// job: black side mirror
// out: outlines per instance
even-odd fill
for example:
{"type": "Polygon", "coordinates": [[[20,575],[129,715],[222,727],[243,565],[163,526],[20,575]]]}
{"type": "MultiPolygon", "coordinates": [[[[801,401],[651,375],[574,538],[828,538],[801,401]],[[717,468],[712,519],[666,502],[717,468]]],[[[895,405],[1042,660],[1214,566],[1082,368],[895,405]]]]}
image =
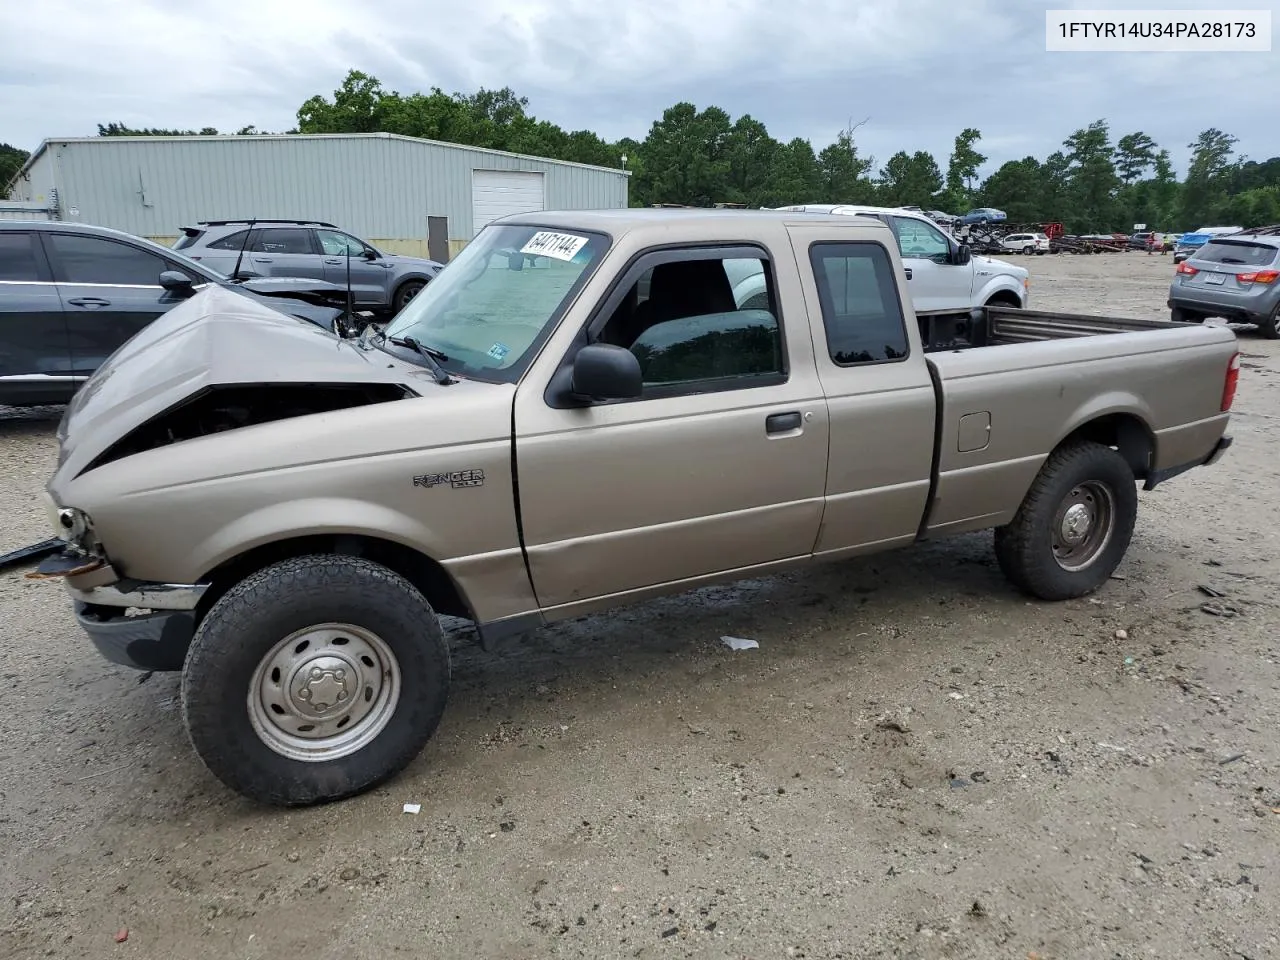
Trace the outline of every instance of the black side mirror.
{"type": "Polygon", "coordinates": [[[957,265],[968,265],[971,261],[971,249],[968,244],[961,242],[953,252],[952,262],[957,265]]]}
{"type": "Polygon", "coordinates": [[[375,251],[371,249],[365,249],[363,255],[363,259],[367,261],[373,261],[379,258],[379,254],[375,251]]]}
{"type": "Polygon", "coordinates": [[[182,272],[175,270],[165,270],[159,274],[159,283],[162,288],[171,293],[191,293],[194,285],[192,279],[182,272]]]}
{"type": "Polygon", "coordinates": [[[643,390],[643,378],[639,361],[630,350],[616,345],[596,343],[583,347],[575,356],[572,374],[571,391],[576,395],[598,400],[629,399],[641,397],[643,390]]]}

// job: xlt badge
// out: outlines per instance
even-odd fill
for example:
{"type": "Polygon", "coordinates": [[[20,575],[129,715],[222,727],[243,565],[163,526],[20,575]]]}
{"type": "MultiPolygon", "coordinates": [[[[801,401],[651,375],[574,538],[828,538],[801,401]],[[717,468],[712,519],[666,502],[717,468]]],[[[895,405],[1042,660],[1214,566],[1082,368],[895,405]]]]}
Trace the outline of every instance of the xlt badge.
{"type": "Polygon", "coordinates": [[[413,486],[431,488],[445,484],[449,484],[453,488],[477,487],[484,485],[484,471],[480,469],[467,469],[453,472],[418,475],[413,478],[413,486]]]}

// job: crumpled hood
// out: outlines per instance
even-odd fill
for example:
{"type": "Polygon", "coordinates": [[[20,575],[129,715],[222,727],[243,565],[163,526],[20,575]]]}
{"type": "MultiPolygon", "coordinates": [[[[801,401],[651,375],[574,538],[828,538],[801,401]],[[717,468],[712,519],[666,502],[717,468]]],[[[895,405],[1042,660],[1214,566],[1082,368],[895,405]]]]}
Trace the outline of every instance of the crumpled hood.
{"type": "Polygon", "coordinates": [[[355,343],[341,339],[310,322],[280,313],[257,299],[227,287],[212,284],[145,327],[108,358],[74,395],[59,425],[57,435],[60,445],[57,475],[73,477],[103,451],[143,423],[204,388],[218,384],[301,383],[397,383],[421,393],[434,385],[428,372],[379,350],[361,350],[355,343]]]}

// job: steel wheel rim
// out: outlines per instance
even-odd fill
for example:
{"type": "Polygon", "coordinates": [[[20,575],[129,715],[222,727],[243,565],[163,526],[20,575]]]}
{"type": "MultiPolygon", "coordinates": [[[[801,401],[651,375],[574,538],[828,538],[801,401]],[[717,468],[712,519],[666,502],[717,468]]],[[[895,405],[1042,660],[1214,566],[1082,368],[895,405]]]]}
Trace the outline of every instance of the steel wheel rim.
{"type": "Polygon", "coordinates": [[[1064,571],[1075,572],[1085,569],[1106,549],[1114,533],[1116,513],[1115,496],[1107,484],[1097,481],[1086,481],[1073,487],[1055,513],[1052,530],[1052,551],[1056,562],[1064,571]]]}
{"type": "Polygon", "coordinates": [[[362,627],[343,623],[321,623],[298,630],[281,640],[260,661],[249,684],[248,710],[251,723],[260,740],[277,754],[296,761],[325,762],[351,755],[369,744],[386,728],[398,704],[402,684],[398,661],[388,645],[378,635],[362,627]]]}

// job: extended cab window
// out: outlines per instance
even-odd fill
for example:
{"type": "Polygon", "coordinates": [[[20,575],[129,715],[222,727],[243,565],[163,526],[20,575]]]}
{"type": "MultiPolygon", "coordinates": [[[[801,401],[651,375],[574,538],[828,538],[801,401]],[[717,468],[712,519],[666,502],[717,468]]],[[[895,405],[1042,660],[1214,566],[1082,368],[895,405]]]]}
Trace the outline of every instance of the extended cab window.
{"type": "Polygon", "coordinates": [[[34,282],[40,279],[39,268],[34,249],[32,235],[28,233],[0,233],[0,281],[34,282]]]}
{"type": "Polygon", "coordinates": [[[829,355],[836,364],[849,365],[899,360],[907,357],[908,347],[905,324],[891,259],[883,246],[872,242],[833,242],[815,244],[810,249],[810,259],[818,291],[829,355]]]}
{"type": "Polygon", "coordinates": [[[762,258],[709,256],[705,258],[672,260],[654,256],[661,261],[640,271],[596,339],[628,348],[639,360],[647,395],[668,395],[675,386],[700,391],[729,389],[784,381],[786,372],[780,324],[774,310],[768,262],[762,258]]]}
{"type": "Polygon", "coordinates": [[[895,216],[893,225],[898,238],[902,258],[929,259],[945,263],[950,252],[950,245],[945,237],[939,230],[921,221],[911,218],[895,216]]]}

